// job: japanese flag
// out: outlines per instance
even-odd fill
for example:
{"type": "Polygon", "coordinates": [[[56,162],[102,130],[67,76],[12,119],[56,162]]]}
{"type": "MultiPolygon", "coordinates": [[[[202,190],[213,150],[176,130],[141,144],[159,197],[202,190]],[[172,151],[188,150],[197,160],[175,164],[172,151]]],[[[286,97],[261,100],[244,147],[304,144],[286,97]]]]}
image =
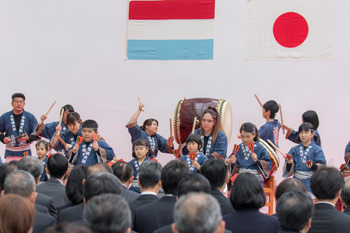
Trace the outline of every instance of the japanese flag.
{"type": "Polygon", "coordinates": [[[246,55],[246,59],[283,60],[310,60],[333,59],[334,55],[335,21],[335,0],[248,0],[247,9],[247,32],[246,55]]]}

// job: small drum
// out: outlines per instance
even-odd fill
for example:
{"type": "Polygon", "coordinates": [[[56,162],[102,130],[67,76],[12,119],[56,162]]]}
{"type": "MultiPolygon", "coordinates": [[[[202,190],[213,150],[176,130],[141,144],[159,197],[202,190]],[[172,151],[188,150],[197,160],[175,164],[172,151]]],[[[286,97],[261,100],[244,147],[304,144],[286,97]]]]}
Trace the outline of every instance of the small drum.
{"type": "MultiPolygon", "coordinates": [[[[200,118],[202,114],[207,108],[209,106],[215,107],[218,111],[221,120],[223,131],[225,132],[228,142],[230,141],[232,130],[232,110],[230,105],[227,101],[222,99],[200,98],[188,99],[184,98],[178,102],[174,114],[174,134],[176,142],[180,145],[186,142],[187,137],[191,133],[193,124],[194,117],[200,118]]],[[[200,121],[197,127],[198,129],[200,126],[200,121]]]]}
{"type": "MultiPolygon", "coordinates": [[[[271,162],[270,177],[275,174],[278,169],[279,165],[279,159],[275,152],[274,151],[270,146],[268,143],[261,139],[259,139],[259,141],[265,148],[267,150],[271,160],[271,162]]],[[[267,179],[264,178],[264,183],[269,179],[267,179]]]]}

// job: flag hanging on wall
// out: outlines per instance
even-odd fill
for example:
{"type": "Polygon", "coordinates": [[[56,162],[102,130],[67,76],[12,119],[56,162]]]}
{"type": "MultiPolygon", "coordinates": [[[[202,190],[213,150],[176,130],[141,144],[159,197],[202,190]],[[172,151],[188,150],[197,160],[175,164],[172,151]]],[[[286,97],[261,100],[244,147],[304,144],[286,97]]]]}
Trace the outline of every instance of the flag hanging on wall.
{"type": "Polygon", "coordinates": [[[215,10],[215,0],[130,0],[129,5],[127,32],[127,59],[134,60],[206,60],[213,59],[214,20],[215,10]]]}
{"type": "Polygon", "coordinates": [[[246,50],[246,59],[277,60],[311,60],[334,59],[335,23],[335,0],[248,0],[247,7],[247,27],[246,50]]]}

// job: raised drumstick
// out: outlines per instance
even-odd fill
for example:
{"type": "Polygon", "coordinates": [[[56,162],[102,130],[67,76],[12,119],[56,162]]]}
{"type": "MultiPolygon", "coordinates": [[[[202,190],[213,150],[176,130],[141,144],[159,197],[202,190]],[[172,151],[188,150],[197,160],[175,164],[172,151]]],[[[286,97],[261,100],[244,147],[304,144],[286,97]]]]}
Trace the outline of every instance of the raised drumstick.
{"type": "Polygon", "coordinates": [[[263,108],[263,106],[261,102],[256,94],[254,94],[255,97],[259,103],[262,108],[263,108]]]}
{"type": "MultiPolygon", "coordinates": [[[[140,104],[142,103],[140,98],[141,97],[137,96],[140,104]]],[[[142,106],[142,111],[144,111],[144,108],[142,106]]]]}
{"type": "Polygon", "coordinates": [[[64,146],[65,148],[66,144],[60,136],[61,135],[57,135],[57,137],[64,146]]]}
{"type": "Polygon", "coordinates": [[[285,160],[287,156],[285,155],[287,154],[285,154],[277,147],[268,139],[267,138],[268,143],[274,147],[280,154],[281,152],[281,156],[282,155],[285,160]]]}
{"type": "MultiPolygon", "coordinates": [[[[62,109],[61,112],[60,116],[59,125],[61,125],[62,119],[63,119],[64,109],[62,109]]],[[[56,133],[58,136],[59,132],[59,131],[57,131],[56,133]]]]}
{"type": "MultiPolygon", "coordinates": [[[[50,112],[54,105],[55,105],[56,101],[53,102],[53,103],[47,112],[46,112],[45,116],[46,118],[49,112],[50,112]]],[[[42,120],[37,124],[40,125],[42,124],[42,120]]]]}
{"type": "Polygon", "coordinates": [[[172,137],[173,136],[172,131],[172,119],[170,117],[170,136],[172,137]]]}
{"type": "MultiPolygon", "coordinates": [[[[280,104],[279,106],[280,113],[281,119],[281,124],[284,124],[283,120],[282,109],[280,104]]],[[[283,129],[283,134],[285,134],[285,129],[283,129]]]]}
{"type": "Polygon", "coordinates": [[[192,134],[193,134],[195,129],[197,118],[198,117],[195,117],[193,123],[192,134]]]}

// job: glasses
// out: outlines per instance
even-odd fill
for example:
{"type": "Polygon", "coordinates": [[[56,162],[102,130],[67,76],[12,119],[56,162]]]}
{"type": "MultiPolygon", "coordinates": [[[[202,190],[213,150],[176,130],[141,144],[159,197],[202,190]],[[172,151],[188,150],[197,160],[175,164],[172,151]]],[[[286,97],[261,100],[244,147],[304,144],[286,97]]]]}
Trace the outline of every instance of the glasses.
{"type": "Polygon", "coordinates": [[[208,119],[210,120],[202,119],[201,122],[204,123],[208,123],[209,124],[213,122],[213,120],[208,119]]]}

